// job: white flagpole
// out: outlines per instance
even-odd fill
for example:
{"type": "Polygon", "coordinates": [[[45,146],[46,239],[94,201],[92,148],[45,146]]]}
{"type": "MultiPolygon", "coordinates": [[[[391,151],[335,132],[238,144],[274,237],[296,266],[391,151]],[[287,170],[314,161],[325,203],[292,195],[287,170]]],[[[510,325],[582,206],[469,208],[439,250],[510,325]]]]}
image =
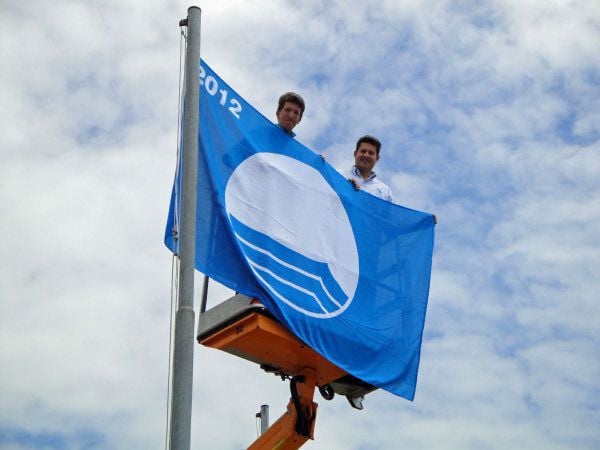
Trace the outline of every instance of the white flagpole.
{"type": "Polygon", "coordinates": [[[196,216],[196,192],[198,149],[199,82],[200,40],[200,23],[201,11],[199,7],[188,7],[187,28],[187,44],[185,66],[185,87],[183,129],[183,162],[180,229],[179,234],[179,284],[178,306],[175,318],[173,357],[173,366],[169,450],[190,450],[192,405],[194,334],[194,307],[193,303],[194,287],[195,238],[196,216]]]}

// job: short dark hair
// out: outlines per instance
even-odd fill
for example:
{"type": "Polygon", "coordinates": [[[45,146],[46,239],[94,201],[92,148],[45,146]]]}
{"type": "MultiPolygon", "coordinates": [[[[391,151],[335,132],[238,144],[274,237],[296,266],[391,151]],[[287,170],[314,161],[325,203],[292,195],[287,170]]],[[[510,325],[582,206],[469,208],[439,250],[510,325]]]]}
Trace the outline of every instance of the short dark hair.
{"type": "Polygon", "coordinates": [[[287,92],[280,96],[278,103],[277,113],[279,113],[283,108],[286,102],[290,102],[295,104],[300,107],[300,116],[301,118],[305,109],[305,103],[303,99],[299,94],[292,92],[287,92]]]}
{"type": "Polygon", "coordinates": [[[379,155],[381,146],[381,142],[376,138],[370,135],[366,135],[359,138],[356,144],[356,148],[355,150],[356,152],[359,148],[361,143],[367,143],[375,146],[376,150],[376,154],[379,155]]]}

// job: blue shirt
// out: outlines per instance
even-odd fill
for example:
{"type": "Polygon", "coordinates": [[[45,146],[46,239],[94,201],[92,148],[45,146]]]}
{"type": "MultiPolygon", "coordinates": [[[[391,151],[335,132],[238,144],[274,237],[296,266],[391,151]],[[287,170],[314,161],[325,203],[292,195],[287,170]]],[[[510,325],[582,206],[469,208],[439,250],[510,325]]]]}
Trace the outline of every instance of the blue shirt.
{"type": "Polygon", "coordinates": [[[283,130],[282,131],[286,132],[285,133],[290,135],[291,137],[295,137],[296,135],[293,131],[289,131],[289,132],[284,129],[281,125],[277,124],[276,125],[283,130]]]}

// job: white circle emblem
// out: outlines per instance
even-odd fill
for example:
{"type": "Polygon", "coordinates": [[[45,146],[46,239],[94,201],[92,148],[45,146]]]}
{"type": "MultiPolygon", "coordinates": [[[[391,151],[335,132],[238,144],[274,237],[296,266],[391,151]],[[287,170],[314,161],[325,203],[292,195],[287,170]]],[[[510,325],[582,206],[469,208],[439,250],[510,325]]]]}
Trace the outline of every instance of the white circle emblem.
{"type": "Polygon", "coordinates": [[[227,184],[225,194],[225,206],[231,224],[245,257],[254,273],[272,295],[303,314],[318,318],[330,318],[341,314],[352,303],[358,280],[358,255],[356,243],[347,213],[339,197],[316,169],[293,158],[280,154],[261,152],[251,156],[236,167],[227,184]]]}

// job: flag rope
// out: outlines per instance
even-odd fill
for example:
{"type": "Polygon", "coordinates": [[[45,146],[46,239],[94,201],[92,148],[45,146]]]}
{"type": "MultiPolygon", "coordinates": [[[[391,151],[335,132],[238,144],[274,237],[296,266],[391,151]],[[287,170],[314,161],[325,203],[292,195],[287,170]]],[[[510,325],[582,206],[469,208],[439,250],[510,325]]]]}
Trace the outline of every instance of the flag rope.
{"type": "MultiPolygon", "coordinates": [[[[178,289],[179,259],[176,253],[172,253],[171,280],[169,338],[169,346],[167,392],[167,409],[165,432],[165,450],[169,449],[170,443],[170,433],[171,405],[173,374],[173,362],[174,322],[175,314],[179,302],[178,293],[178,289]]],[[[176,160],[175,179],[177,179],[180,165],[180,138],[182,107],[182,99],[184,95],[185,84],[182,79],[183,75],[182,64],[187,45],[187,37],[184,26],[180,26],[179,64],[178,83],[178,100],[176,150],[176,160]]],[[[179,225],[179,217],[178,202],[176,200],[174,214],[174,226],[172,232],[177,233],[179,225]]],[[[179,192],[179,186],[176,182],[174,185],[175,197],[178,198],[179,192]]]]}

